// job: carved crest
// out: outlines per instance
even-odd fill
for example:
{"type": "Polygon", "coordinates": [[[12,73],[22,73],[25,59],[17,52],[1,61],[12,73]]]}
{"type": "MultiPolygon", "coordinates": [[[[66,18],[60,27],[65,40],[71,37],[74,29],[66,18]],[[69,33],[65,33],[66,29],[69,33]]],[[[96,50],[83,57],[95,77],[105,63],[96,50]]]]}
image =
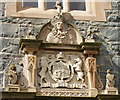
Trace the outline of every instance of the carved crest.
{"type": "Polygon", "coordinates": [[[72,65],[65,60],[67,59],[64,59],[64,56],[61,51],[57,56],[57,59],[51,62],[51,64],[49,66],[49,72],[52,79],[58,83],[62,83],[70,81],[72,79],[74,72],[72,65]]]}

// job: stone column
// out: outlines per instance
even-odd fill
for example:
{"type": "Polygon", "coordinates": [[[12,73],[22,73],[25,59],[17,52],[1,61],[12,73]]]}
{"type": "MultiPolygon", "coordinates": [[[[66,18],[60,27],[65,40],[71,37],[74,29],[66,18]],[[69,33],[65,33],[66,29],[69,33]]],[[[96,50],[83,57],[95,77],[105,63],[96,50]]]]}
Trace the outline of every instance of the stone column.
{"type": "Polygon", "coordinates": [[[89,94],[91,96],[96,96],[98,94],[98,90],[97,90],[95,85],[96,83],[96,58],[92,57],[87,57],[85,64],[86,64],[86,69],[88,80],[89,94]]]}
{"type": "Polygon", "coordinates": [[[26,53],[24,50],[25,54],[24,59],[23,63],[24,61],[23,75],[26,77],[27,81],[28,91],[31,92],[36,92],[36,55],[34,54],[34,50],[28,49],[26,53]]]}
{"type": "Polygon", "coordinates": [[[86,62],[86,68],[88,79],[89,90],[90,89],[95,88],[95,84],[96,72],[96,58],[92,57],[87,57],[86,62]]]}

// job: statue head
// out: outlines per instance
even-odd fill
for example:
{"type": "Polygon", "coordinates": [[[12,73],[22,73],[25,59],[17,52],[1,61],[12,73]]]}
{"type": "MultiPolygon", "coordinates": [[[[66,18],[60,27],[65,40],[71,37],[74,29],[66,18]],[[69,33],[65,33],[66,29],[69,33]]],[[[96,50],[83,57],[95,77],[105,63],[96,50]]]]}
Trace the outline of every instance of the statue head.
{"type": "Polygon", "coordinates": [[[109,69],[108,68],[107,73],[111,73],[111,69],[109,69]]]}
{"type": "Polygon", "coordinates": [[[11,64],[9,68],[9,70],[16,70],[15,64],[11,64]]]}
{"type": "Polygon", "coordinates": [[[62,30],[63,28],[63,22],[61,21],[59,21],[56,23],[56,27],[58,30],[62,30]]]}
{"type": "Polygon", "coordinates": [[[62,7],[62,3],[60,1],[56,1],[55,7],[57,8],[58,5],[62,7]]]}
{"type": "Polygon", "coordinates": [[[64,23],[64,19],[65,20],[63,16],[61,15],[57,15],[53,17],[51,21],[51,24],[54,26],[58,24],[56,23],[64,23]]]}

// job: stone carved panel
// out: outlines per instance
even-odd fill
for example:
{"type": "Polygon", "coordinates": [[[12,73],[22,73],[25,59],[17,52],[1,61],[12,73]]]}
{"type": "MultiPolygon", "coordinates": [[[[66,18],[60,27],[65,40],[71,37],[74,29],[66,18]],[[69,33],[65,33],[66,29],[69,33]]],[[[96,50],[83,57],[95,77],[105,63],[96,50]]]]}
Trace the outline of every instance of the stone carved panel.
{"type": "Polygon", "coordinates": [[[87,85],[85,83],[86,79],[85,81],[85,75],[84,71],[85,71],[83,62],[84,58],[84,57],[81,53],[77,54],[72,54],[66,53],[68,54],[61,52],[59,52],[55,54],[51,53],[52,54],[40,54],[40,56],[38,60],[39,64],[38,65],[38,77],[37,75],[38,83],[38,87],[47,87],[56,88],[60,87],[69,88],[78,88],[80,89],[87,88],[87,85]]]}

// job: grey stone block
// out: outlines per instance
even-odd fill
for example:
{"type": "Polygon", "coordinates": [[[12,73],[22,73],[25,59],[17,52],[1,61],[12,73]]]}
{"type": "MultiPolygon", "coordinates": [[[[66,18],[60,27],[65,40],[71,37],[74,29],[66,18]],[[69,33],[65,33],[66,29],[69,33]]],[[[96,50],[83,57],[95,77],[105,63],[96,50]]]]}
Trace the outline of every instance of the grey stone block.
{"type": "Polygon", "coordinates": [[[2,27],[0,27],[0,31],[1,29],[2,31],[0,34],[1,37],[13,37],[15,33],[16,29],[17,31],[18,26],[14,24],[6,24],[2,23],[2,27]]]}
{"type": "Polygon", "coordinates": [[[5,15],[4,10],[0,10],[0,17],[1,17],[5,15]]]}
{"type": "Polygon", "coordinates": [[[119,37],[120,37],[119,31],[120,29],[117,27],[108,27],[106,28],[101,28],[100,31],[102,35],[106,41],[120,41],[119,37]]]}
{"type": "Polygon", "coordinates": [[[98,67],[103,66],[109,67],[113,66],[112,59],[111,61],[111,56],[110,55],[102,56],[104,55],[99,56],[101,55],[97,56],[97,64],[100,66],[98,67]]]}
{"type": "Polygon", "coordinates": [[[19,40],[11,39],[6,39],[2,38],[1,40],[0,38],[1,43],[0,41],[1,44],[0,49],[1,52],[6,53],[13,53],[18,54],[19,50],[18,44],[17,43],[19,42],[15,42],[19,40]]]}
{"type": "Polygon", "coordinates": [[[112,14],[108,16],[107,19],[109,22],[120,22],[120,18],[119,14],[112,14]]]}

